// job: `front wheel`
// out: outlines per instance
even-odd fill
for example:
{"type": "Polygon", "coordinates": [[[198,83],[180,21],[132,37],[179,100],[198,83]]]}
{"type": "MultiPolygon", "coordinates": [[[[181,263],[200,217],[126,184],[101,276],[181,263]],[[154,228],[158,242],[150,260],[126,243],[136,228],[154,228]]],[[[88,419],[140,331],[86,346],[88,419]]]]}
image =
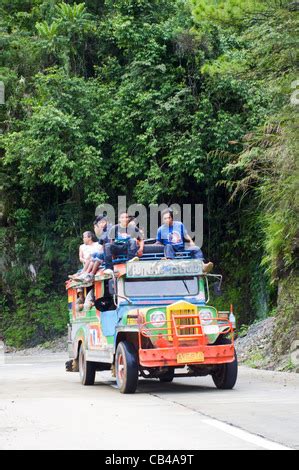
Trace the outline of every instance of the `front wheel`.
{"type": "Polygon", "coordinates": [[[132,344],[126,341],[120,342],[117,348],[115,361],[116,367],[116,378],[118,387],[121,393],[126,394],[132,394],[136,392],[138,381],[138,361],[136,352],[132,344]]]}
{"type": "MultiPolygon", "coordinates": [[[[236,383],[238,375],[238,364],[237,355],[235,351],[235,357],[232,363],[223,364],[216,367],[218,368],[212,374],[212,378],[217,388],[223,390],[229,390],[233,389],[236,383]]],[[[231,341],[227,338],[221,337],[217,344],[220,345],[231,344],[231,341]]]]}
{"type": "Polygon", "coordinates": [[[96,370],[95,364],[91,362],[86,360],[86,353],[84,348],[82,344],[79,353],[79,371],[81,383],[85,386],[89,386],[94,385],[95,380],[96,370]]]}

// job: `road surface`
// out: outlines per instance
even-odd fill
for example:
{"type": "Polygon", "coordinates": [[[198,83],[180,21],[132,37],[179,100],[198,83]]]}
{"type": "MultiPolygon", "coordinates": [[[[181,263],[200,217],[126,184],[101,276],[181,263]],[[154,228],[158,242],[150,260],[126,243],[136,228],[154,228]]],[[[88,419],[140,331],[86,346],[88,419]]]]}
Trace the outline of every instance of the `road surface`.
{"type": "Polygon", "coordinates": [[[79,374],[65,373],[64,368],[65,357],[62,353],[45,356],[7,356],[0,366],[0,449],[141,449],[150,450],[253,449],[263,450],[268,449],[299,449],[299,375],[259,371],[241,367],[236,389],[232,391],[220,391],[215,388],[210,377],[177,379],[171,384],[162,384],[158,381],[141,380],[136,395],[121,395],[109,373],[97,373],[96,384],[91,387],[83,387],[79,382],[79,374]]]}

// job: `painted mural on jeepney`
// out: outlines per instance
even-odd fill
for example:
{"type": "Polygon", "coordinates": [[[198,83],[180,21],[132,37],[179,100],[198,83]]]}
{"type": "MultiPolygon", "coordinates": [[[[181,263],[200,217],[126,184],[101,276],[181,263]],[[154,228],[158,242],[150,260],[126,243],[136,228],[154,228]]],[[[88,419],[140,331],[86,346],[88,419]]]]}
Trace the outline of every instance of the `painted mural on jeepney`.
{"type": "Polygon", "coordinates": [[[101,347],[102,339],[102,333],[101,328],[99,323],[97,324],[93,324],[89,325],[89,345],[90,349],[96,349],[101,347]]]}

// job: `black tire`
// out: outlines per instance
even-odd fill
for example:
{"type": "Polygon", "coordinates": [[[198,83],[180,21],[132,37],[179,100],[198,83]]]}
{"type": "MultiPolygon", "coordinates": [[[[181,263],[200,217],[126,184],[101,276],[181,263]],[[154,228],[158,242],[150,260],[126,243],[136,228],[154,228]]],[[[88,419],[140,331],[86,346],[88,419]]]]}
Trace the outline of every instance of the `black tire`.
{"type": "Polygon", "coordinates": [[[138,381],[138,373],[139,369],[138,364],[137,354],[132,344],[126,341],[119,343],[117,348],[115,361],[116,371],[116,378],[118,387],[121,393],[126,394],[132,394],[136,392],[138,381]]]}
{"type": "MultiPolygon", "coordinates": [[[[229,390],[233,389],[237,381],[238,373],[238,364],[237,355],[235,351],[235,357],[234,362],[221,365],[218,366],[216,371],[212,375],[214,383],[218,389],[223,390],[229,390]]],[[[228,338],[220,337],[216,344],[221,345],[231,344],[231,342],[228,338]]]]}
{"type": "Polygon", "coordinates": [[[144,248],[144,253],[147,254],[163,254],[164,252],[164,246],[158,245],[154,245],[155,244],[151,245],[145,245],[144,248]]]}
{"type": "Polygon", "coordinates": [[[88,361],[86,361],[86,353],[83,345],[81,345],[79,353],[79,370],[80,378],[82,385],[87,386],[89,386],[94,385],[96,372],[96,367],[95,363],[88,361]]]}
{"type": "Polygon", "coordinates": [[[165,383],[171,383],[173,381],[175,373],[175,370],[173,369],[169,369],[159,377],[160,382],[165,383]]]}

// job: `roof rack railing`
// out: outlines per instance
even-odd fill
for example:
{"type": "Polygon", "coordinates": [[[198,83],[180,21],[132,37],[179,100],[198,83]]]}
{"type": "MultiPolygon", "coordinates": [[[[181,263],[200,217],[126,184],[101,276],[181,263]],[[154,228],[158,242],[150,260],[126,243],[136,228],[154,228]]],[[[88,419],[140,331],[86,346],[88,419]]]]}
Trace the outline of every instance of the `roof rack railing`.
{"type": "MultiPolygon", "coordinates": [[[[164,258],[164,253],[145,253],[140,259],[141,263],[143,261],[155,261],[160,260],[164,258]]],[[[176,253],[175,259],[190,259],[192,258],[191,253],[190,251],[184,251],[176,253]]],[[[113,260],[113,264],[118,264],[125,263],[129,260],[128,259],[125,255],[120,255],[115,259],[113,260]]]]}

